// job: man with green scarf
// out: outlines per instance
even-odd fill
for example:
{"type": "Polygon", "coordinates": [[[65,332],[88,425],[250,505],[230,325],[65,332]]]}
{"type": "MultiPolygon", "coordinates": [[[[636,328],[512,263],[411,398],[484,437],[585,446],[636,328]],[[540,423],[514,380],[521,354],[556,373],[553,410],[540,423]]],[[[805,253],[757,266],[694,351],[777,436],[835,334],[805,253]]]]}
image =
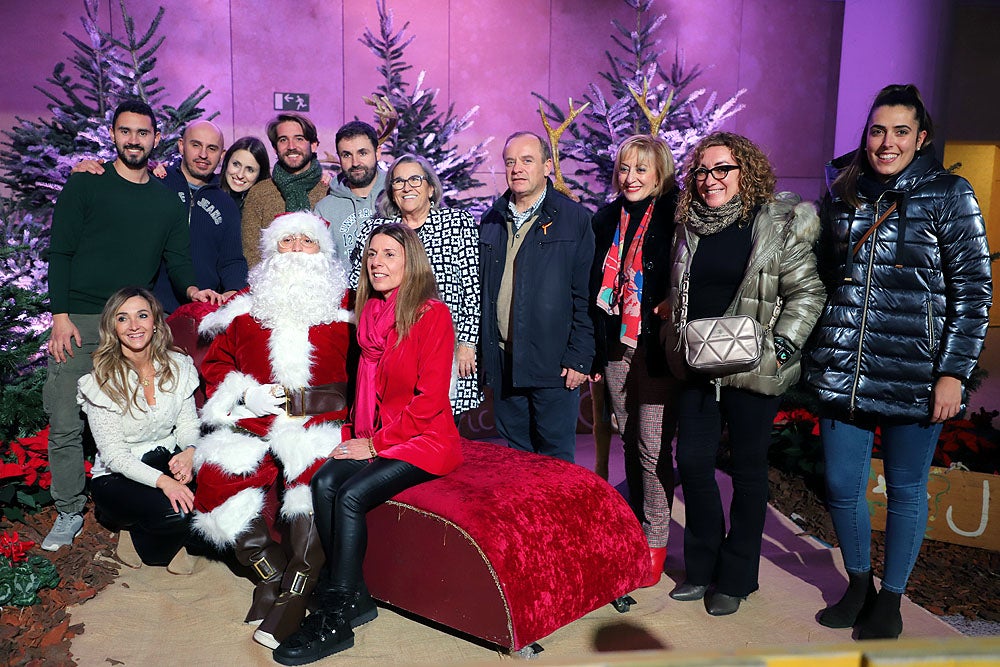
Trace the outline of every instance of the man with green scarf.
{"type": "Polygon", "coordinates": [[[260,240],[262,230],[268,227],[274,218],[286,212],[311,211],[329,192],[328,184],[322,178],[322,171],[315,153],[319,144],[316,127],[306,116],[293,112],[283,112],[267,124],[266,132],[277,156],[277,161],[272,170],[272,179],[260,181],[249,190],[243,207],[242,222],[243,247],[249,269],[261,261],[260,240]]]}

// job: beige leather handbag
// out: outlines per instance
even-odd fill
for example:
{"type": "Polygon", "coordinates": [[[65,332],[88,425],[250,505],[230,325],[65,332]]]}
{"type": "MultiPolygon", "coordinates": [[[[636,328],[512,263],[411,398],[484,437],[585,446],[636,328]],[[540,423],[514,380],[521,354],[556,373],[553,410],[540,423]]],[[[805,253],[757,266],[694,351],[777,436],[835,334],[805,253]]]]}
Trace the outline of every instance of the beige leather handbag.
{"type": "MultiPolygon", "coordinates": [[[[684,348],[684,357],[687,364],[692,370],[717,377],[752,370],[760,364],[763,350],[764,327],[752,317],[745,315],[731,315],[687,321],[688,303],[688,273],[682,279],[680,299],[680,319],[679,323],[680,341],[684,348]]],[[[773,325],[780,308],[780,300],[769,326],[773,325]]]]}

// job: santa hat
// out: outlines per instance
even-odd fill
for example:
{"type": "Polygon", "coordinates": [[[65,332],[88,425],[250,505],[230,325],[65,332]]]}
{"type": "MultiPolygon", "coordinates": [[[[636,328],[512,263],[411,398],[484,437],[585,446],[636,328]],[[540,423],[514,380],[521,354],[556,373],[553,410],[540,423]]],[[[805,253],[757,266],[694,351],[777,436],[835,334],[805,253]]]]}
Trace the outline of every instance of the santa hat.
{"type": "Polygon", "coordinates": [[[261,234],[261,251],[263,257],[268,257],[277,252],[279,240],[288,234],[303,234],[319,242],[321,252],[330,255],[335,252],[334,242],[327,221],[307,211],[279,214],[261,234]]]}

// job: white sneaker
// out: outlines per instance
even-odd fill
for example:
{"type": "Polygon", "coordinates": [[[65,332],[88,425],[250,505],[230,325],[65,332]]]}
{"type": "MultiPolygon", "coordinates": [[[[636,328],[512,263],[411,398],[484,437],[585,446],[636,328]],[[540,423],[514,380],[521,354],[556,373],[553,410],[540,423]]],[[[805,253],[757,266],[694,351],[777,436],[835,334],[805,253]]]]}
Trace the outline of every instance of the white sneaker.
{"type": "Polygon", "coordinates": [[[272,650],[277,649],[280,644],[272,634],[257,628],[253,635],[253,640],[262,645],[272,650]]]}
{"type": "Polygon", "coordinates": [[[59,512],[56,520],[53,526],[41,544],[41,549],[49,551],[56,551],[63,546],[70,546],[75,538],[81,533],[84,521],[82,514],[74,514],[59,512]]]}

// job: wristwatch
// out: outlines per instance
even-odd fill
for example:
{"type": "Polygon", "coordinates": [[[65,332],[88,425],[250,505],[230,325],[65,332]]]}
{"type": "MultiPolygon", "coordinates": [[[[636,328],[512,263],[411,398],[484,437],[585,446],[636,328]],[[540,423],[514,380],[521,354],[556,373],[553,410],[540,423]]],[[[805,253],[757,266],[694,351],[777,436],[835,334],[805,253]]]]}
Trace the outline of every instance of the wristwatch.
{"type": "Polygon", "coordinates": [[[775,349],[775,353],[778,363],[783,364],[789,360],[795,351],[784,338],[776,336],[774,339],[775,349]]]}

